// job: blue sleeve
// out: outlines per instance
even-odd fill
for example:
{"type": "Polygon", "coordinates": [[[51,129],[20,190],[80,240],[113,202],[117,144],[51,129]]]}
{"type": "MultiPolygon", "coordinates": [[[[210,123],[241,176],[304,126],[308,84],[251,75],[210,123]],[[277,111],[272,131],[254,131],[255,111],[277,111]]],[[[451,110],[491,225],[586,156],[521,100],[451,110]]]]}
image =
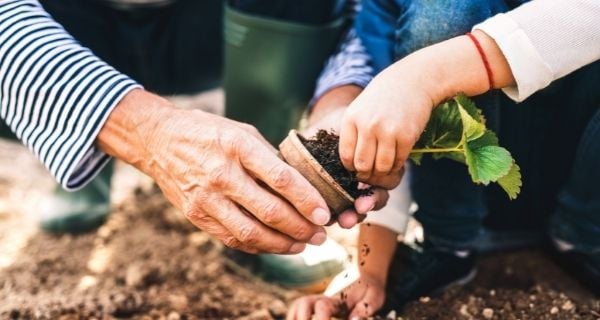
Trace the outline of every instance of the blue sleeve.
{"type": "MultiPolygon", "coordinates": [[[[311,106],[325,93],[337,87],[350,84],[365,87],[370,82],[374,75],[374,70],[371,64],[371,58],[361,41],[358,37],[354,28],[351,28],[343,38],[335,53],[328,59],[322,72],[318,79],[315,91],[310,106],[311,106]]],[[[360,1],[350,1],[352,10],[355,15],[360,9],[360,1]]]]}

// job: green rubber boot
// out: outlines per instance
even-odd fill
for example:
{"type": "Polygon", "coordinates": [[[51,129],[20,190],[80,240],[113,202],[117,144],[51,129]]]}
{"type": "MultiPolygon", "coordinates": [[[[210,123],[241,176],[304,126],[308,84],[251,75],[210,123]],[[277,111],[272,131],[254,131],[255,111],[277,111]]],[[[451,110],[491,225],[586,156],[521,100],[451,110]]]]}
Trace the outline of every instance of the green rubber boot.
{"type": "Polygon", "coordinates": [[[96,178],[83,188],[74,192],[68,192],[58,185],[54,192],[42,201],[40,208],[40,226],[44,231],[57,234],[66,233],[76,234],[89,232],[101,226],[106,220],[110,212],[110,195],[111,179],[113,172],[113,162],[111,161],[100,173],[96,178]]]}
{"type": "MultiPolygon", "coordinates": [[[[113,171],[113,162],[110,162],[101,172],[97,177],[81,190],[74,192],[66,192],[62,187],[57,185],[53,193],[45,198],[42,202],[39,209],[40,223],[41,228],[46,231],[52,233],[72,233],[74,234],[87,232],[95,229],[104,223],[110,211],[110,191],[111,179],[113,171]]],[[[16,137],[4,123],[0,121],[0,138],[13,140],[17,140],[16,137]]]]}
{"type": "MultiPolygon", "coordinates": [[[[325,25],[320,26],[289,22],[244,13],[226,5],[225,12],[225,53],[224,86],[226,98],[226,117],[253,125],[276,147],[291,129],[297,126],[313,92],[316,81],[325,61],[334,49],[344,26],[344,18],[340,18],[325,25]]],[[[346,250],[329,239],[323,246],[308,246],[304,253],[293,255],[274,255],[244,256],[243,264],[256,266],[256,272],[268,281],[290,288],[311,292],[321,292],[333,276],[342,270],[347,256],[346,250]]]]}
{"type": "Polygon", "coordinates": [[[279,144],[291,129],[297,126],[312,94],[316,80],[327,58],[333,51],[345,24],[345,18],[339,18],[325,25],[319,26],[288,22],[244,13],[226,5],[225,11],[224,26],[225,47],[224,86],[226,98],[226,116],[232,119],[252,124],[274,145],[279,144]]]}

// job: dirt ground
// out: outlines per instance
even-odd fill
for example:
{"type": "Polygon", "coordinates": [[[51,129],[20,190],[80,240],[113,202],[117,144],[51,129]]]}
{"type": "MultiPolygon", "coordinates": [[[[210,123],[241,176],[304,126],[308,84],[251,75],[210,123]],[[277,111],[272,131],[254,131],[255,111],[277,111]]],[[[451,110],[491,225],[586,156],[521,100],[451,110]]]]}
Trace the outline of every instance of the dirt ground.
{"type": "MultiPolygon", "coordinates": [[[[149,180],[127,166],[119,166],[114,182],[113,211],[107,223],[96,232],[78,236],[53,236],[37,231],[35,207],[41,197],[54,187],[52,180],[32,156],[21,146],[0,141],[0,319],[103,319],[124,318],[147,319],[276,319],[284,316],[287,303],[299,293],[267,284],[226,258],[221,245],[186,222],[176,210],[172,209],[149,180]]],[[[538,251],[522,251],[485,257],[481,260],[477,279],[465,288],[450,290],[441,296],[420,298],[395,316],[408,319],[600,319],[600,300],[594,298],[538,251]]]]}

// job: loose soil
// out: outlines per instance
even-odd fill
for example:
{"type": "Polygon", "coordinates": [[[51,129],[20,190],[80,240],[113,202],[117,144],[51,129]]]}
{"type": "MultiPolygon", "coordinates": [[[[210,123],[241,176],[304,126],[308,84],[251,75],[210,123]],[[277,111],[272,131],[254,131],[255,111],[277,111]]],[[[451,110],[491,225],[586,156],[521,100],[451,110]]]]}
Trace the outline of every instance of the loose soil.
{"type": "Polygon", "coordinates": [[[340,159],[339,150],[339,136],[335,133],[324,130],[319,130],[314,138],[308,139],[299,135],[300,140],[310,153],[344,190],[354,198],[364,195],[368,195],[371,191],[368,189],[358,189],[359,182],[356,177],[356,174],[345,169],[340,159]]]}
{"type": "MultiPolygon", "coordinates": [[[[165,201],[159,190],[151,185],[143,184],[116,198],[114,209],[106,224],[94,233],[77,236],[53,236],[35,230],[35,224],[28,223],[18,211],[30,205],[40,185],[47,185],[48,177],[41,178],[35,173],[44,171],[39,166],[34,170],[26,165],[36,161],[23,161],[16,148],[6,149],[0,141],[0,262],[0,319],[267,319],[282,318],[286,311],[286,304],[300,294],[264,282],[229,260],[222,245],[191,225],[165,201]]],[[[396,316],[406,319],[600,319],[600,300],[596,299],[539,252],[534,250],[499,254],[485,257],[479,262],[479,274],[473,283],[462,289],[452,289],[440,296],[424,297],[410,304],[396,316]]],[[[369,254],[369,247],[356,250],[364,255],[369,254]]]]}

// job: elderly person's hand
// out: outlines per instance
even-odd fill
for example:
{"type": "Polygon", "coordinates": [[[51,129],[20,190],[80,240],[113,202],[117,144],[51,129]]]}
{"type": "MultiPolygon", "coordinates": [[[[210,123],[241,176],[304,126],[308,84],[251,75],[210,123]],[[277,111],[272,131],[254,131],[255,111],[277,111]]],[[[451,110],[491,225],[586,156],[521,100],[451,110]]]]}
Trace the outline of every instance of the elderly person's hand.
{"type": "MultiPolygon", "coordinates": [[[[353,85],[348,85],[335,88],[324,94],[315,104],[308,118],[308,127],[303,131],[303,135],[307,137],[314,136],[319,129],[332,130],[339,133],[343,117],[347,109],[347,105],[363,90],[361,88],[353,85]]],[[[389,196],[386,190],[379,188],[374,188],[372,194],[360,197],[356,199],[354,208],[341,213],[338,217],[338,222],[341,227],[346,228],[351,228],[364,219],[369,211],[377,210],[383,207],[387,202],[389,196]]],[[[399,174],[398,179],[402,178],[399,174]]]]}
{"type": "Polygon", "coordinates": [[[113,111],[98,137],[99,146],[109,154],[128,162],[153,178],[171,203],[183,212],[192,223],[221,240],[228,246],[252,253],[264,252],[290,254],[302,252],[306,243],[321,244],[327,237],[322,226],[331,218],[328,207],[316,189],[295,170],[278,158],[276,152],[253,127],[197,110],[186,110],[174,108],[166,100],[141,90],[135,90],[128,94],[113,111]]]}

